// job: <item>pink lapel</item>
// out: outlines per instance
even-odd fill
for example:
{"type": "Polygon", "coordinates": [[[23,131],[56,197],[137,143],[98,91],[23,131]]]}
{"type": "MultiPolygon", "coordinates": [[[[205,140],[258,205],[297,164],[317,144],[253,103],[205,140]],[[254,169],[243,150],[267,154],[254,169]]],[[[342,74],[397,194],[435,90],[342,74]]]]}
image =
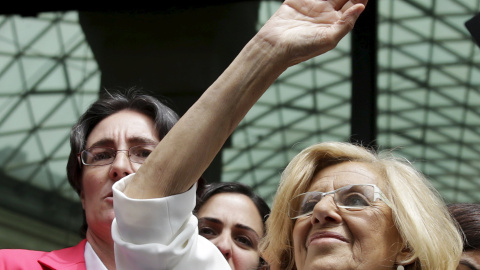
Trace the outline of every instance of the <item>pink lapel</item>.
{"type": "Polygon", "coordinates": [[[57,250],[47,253],[38,260],[40,264],[48,269],[61,270],[86,270],[84,254],[85,250],[86,239],[85,239],[75,246],[68,248],[57,250]]]}

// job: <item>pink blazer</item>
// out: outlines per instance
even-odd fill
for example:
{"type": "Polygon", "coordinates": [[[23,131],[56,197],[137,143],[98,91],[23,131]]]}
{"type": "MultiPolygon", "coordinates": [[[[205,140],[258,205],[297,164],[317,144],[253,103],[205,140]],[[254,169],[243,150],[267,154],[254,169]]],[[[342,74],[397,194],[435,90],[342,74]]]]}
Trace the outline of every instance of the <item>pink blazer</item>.
{"type": "Polygon", "coordinates": [[[84,254],[85,249],[86,239],[85,239],[75,246],[49,252],[18,249],[4,249],[0,250],[0,270],[47,270],[45,269],[54,270],[86,270],[84,254]]]}

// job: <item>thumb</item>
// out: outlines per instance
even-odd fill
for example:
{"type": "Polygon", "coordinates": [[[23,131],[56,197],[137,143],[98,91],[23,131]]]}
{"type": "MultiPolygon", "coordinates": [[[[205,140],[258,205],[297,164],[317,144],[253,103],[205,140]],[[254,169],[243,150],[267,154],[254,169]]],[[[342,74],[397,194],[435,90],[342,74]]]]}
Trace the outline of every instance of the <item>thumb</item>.
{"type": "Polygon", "coordinates": [[[340,28],[343,30],[345,35],[350,31],[352,30],[356,22],[360,15],[365,9],[365,5],[363,4],[356,4],[348,9],[348,10],[344,12],[339,23],[340,28]]]}

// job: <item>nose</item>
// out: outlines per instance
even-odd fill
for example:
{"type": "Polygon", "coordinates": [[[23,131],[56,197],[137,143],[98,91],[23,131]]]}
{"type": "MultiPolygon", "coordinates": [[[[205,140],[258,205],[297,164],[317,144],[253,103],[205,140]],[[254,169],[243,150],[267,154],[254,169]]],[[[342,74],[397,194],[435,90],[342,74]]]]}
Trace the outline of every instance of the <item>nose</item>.
{"type": "Polygon", "coordinates": [[[110,166],[109,176],[112,180],[117,181],[126,176],[134,172],[134,170],[133,166],[128,157],[128,152],[126,151],[118,151],[115,158],[113,162],[110,166]]]}
{"type": "Polygon", "coordinates": [[[229,237],[225,235],[220,235],[220,236],[213,240],[212,242],[214,243],[224,256],[227,261],[232,257],[232,243],[229,237]]]}
{"type": "Polygon", "coordinates": [[[323,226],[330,223],[337,224],[342,222],[342,218],[340,214],[337,206],[332,195],[330,194],[321,199],[315,206],[312,213],[311,220],[312,224],[318,224],[323,226]]]}

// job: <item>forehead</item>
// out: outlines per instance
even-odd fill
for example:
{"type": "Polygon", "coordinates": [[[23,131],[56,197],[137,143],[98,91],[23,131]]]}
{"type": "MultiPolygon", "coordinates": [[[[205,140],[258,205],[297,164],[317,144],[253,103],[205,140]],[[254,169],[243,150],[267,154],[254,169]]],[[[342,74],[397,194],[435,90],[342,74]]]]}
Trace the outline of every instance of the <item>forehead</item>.
{"type": "Polygon", "coordinates": [[[250,227],[259,235],[263,235],[263,221],[257,208],[251,199],[245,195],[237,193],[219,193],[208,199],[198,212],[198,218],[206,217],[218,219],[225,225],[223,226],[233,227],[238,224],[250,227]]]}
{"type": "Polygon", "coordinates": [[[331,191],[347,185],[356,184],[374,184],[381,188],[383,187],[385,183],[378,172],[378,171],[372,164],[359,162],[345,162],[330,166],[320,171],[314,176],[308,191],[316,190],[317,191],[331,191]]]}
{"type": "Polygon", "coordinates": [[[107,117],[98,123],[92,130],[87,139],[87,147],[89,147],[96,143],[101,142],[104,144],[108,144],[112,146],[117,146],[121,143],[138,143],[144,140],[146,141],[143,143],[158,143],[159,141],[158,135],[155,129],[153,120],[149,117],[139,112],[127,110],[122,110],[107,117]]]}

